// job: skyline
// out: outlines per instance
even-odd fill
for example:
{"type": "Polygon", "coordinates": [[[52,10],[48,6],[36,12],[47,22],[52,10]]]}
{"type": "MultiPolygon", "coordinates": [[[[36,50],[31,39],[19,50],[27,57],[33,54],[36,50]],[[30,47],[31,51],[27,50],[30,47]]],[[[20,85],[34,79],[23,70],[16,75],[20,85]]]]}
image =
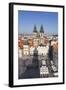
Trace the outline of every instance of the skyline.
{"type": "Polygon", "coordinates": [[[32,33],[35,25],[36,25],[37,29],[37,31],[41,31],[40,30],[41,25],[43,25],[44,31],[46,33],[51,33],[58,34],[58,13],[56,12],[48,12],[34,11],[23,11],[19,10],[18,13],[18,32],[21,33],[32,33]]]}

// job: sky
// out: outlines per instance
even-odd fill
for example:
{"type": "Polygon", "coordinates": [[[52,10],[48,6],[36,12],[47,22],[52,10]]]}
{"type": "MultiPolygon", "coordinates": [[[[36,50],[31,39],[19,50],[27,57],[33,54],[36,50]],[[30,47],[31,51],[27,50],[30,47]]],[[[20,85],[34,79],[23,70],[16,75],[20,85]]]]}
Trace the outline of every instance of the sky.
{"type": "Polygon", "coordinates": [[[57,34],[58,32],[58,13],[56,12],[46,12],[42,11],[44,12],[38,11],[25,11],[19,10],[18,13],[18,32],[21,33],[32,33],[35,25],[36,25],[38,31],[40,31],[41,24],[42,26],[43,24],[44,32],[47,33],[52,33],[57,34]]]}

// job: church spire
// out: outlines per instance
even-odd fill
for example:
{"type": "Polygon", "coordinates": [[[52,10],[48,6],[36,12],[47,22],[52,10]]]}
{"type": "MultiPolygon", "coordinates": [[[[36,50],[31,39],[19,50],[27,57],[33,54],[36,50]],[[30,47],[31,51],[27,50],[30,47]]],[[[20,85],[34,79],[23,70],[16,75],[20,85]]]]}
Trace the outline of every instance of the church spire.
{"type": "Polygon", "coordinates": [[[38,32],[36,26],[35,24],[33,32],[36,33],[38,32]]]}
{"type": "Polygon", "coordinates": [[[40,29],[40,33],[44,33],[43,25],[41,25],[40,29]]]}

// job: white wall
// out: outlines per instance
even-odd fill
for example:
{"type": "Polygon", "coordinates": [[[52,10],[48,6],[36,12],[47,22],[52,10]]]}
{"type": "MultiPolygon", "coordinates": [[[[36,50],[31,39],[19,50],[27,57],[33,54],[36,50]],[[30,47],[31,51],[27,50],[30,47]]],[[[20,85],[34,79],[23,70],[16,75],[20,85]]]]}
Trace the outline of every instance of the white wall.
{"type": "Polygon", "coordinates": [[[49,46],[44,47],[40,46],[39,45],[37,49],[38,51],[38,55],[43,55],[41,54],[46,55],[48,54],[49,46]]]}
{"type": "Polygon", "coordinates": [[[23,48],[23,54],[25,55],[29,55],[29,46],[28,45],[24,45],[23,48]]]}
{"type": "MultiPolygon", "coordinates": [[[[0,90],[8,90],[12,89],[7,86],[8,82],[8,53],[9,55],[8,48],[8,40],[9,42],[8,35],[8,24],[9,26],[8,19],[8,4],[10,1],[13,2],[20,2],[24,3],[22,2],[35,3],[50,4],[59,4],[60,5],[61,4],[66,6],[66,0],[0,0],[0,90]]],[[[44,86],[38,87],[40,86],[36,87],[37,86],[33,87],[28,87],[16,88],[12,88],[15,90],[35,90],[33,89],[40,90],[65,90],[66,88],[66,84],[64,85],[58,85],[44,86]]]]}
{"type": "Polygon", "coordinates": [[[30,55],[34,55],[33,54],[35,48],[34,47],[30,47],[30,55]]]}
{"type": "Polygon", "coordinates": [[[53,44],[57,44],[57,41],[51,41],[51,47],[53,44]]]}
{"type": "Polygon", "coordinates": [[[22,58],[22,51],[23,53],[22,49],[19,48],[18,51],[18,57],[21,58],[22,58]]]}

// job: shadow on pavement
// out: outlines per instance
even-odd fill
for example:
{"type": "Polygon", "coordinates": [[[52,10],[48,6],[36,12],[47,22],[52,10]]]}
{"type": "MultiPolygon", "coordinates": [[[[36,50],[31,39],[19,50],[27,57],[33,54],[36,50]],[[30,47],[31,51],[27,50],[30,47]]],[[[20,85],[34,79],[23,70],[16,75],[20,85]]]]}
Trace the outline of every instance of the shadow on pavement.
{"type": "Polygon", "coordinates": [[[26,69],[24,73],[19,76],[19,79],[32,78],[39,78],[40,76],[39,61],[38,58],[38,52],[36,48],[35,48],[32,61],[32,64],[31,64],[27,66],[26,65],[26,69]]]}

